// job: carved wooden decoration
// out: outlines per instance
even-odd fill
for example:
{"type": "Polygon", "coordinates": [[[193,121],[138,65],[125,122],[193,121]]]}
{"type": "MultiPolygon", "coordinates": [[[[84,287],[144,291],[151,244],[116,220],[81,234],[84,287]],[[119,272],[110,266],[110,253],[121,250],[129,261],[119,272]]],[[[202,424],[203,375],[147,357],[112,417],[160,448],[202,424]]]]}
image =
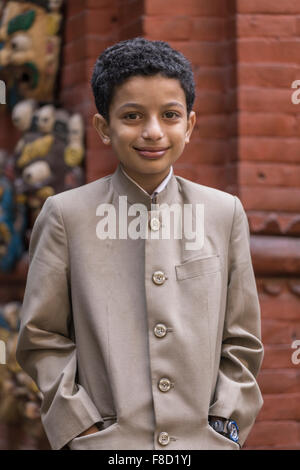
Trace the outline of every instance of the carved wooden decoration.
{"type": "Polygon", "coordinates": [[[6,2],[2,7],[0,30],[0,78],[7,84],[7,101],[10,107],[14,106],[20,99],[31,98],[45,102],[51,102],[54,98],[57,73],[58,69],[61,43],[61,27],[62,19],[61,8],[64,0],[36,0],[28,1],[15,0],[6,2]]]}

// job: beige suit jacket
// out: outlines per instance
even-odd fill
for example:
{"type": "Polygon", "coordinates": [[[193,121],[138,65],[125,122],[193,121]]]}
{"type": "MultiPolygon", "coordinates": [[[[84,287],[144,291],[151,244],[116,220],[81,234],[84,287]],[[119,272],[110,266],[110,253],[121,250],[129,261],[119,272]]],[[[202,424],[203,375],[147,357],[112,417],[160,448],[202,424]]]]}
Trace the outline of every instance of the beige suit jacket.
{"type": "MultiPolygon", "coordinates": [[[[43,395],[41,411],[42,422],[52,448],[57,450],[70,443],[70,449],[156,449],[160,450],[189,449],[239,449],[237,444],[213,430],[208,423],[208,415],[235,419],[240,429],[240,445],[244,442],[263,403],[256,379],[263,356],[260,326],[260,310],[249,245],[249,229],[246,215],[239,199],[228,193],[195,183],[173,174],[165,189],[158,194],[155,209],[151,204],[151,197],[125,176],[119,165],[113,174],[93,182],[48,198],[34,226],[29,247],[30,263],[22,310],[21,325],[16,357],[22,368],[34,379],[43,395]],[[121,225],[119,195],[128,200],[126,208],[133,210],[136,203],[142,204],[149,222],[147,238],[120,237],[103,239],[99,236],[99,205],[106,203],[115,208],[117,228],[121,225]],[[175,203],[181,207],[202,205],[204,217],[199,231],[203,229],[203,244],[196,249],[187,249],[190,234],[175,235],[176,216],[172,220],[169,240],[159,235],[165,225],[164,208],[175,203]],[[80,437],[75,437],[96,422],[103,424],[97,433],[80,437]]],[[[126,222],[135,221],[137,215],[127,214],[126,222]]]]}

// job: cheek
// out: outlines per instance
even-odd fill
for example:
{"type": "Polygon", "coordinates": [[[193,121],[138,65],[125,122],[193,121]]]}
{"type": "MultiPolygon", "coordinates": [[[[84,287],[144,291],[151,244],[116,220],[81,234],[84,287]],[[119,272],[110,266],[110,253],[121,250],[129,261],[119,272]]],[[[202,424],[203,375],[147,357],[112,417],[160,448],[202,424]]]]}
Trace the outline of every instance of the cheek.
{"type": "Polygon", "coordinates": [[[138,134],[137,128],[133,127],[126,127],[120,126],[118,129],[114,130],[110,133],[111,137],[111,142],[118,147],[130,144],[132,142],[135,140],[138,134]]]}
{"type": "Polygon", "coordinates": [[[177,125],[179,126],[175,126],[170,130],[169,135],[169,137],[172,141],[175,144],[179,146],[184,146],[185,139],[186,135],[186,127],[182,125],[177,125]]]}

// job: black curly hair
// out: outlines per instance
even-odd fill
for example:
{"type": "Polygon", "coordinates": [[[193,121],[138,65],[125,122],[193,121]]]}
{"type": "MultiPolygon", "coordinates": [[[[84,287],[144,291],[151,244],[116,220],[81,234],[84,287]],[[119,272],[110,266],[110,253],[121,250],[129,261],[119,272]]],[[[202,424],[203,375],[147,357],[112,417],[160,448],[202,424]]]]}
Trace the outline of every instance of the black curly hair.
{"type": "Polygon", "coordinates": [[[146,76],[150,76],[160,74],[169,78],[173,78],[178,79],[185,93],[188,116],[192,109],[195,98],[195,87],[193,74],[191,65],[187,58],[181,53],[173,48],[167,43],[163,41],[151,41],[141,37],[125,40],[117,43],[104,50],[98,58],[95,64],[91,80],[91,84],[94,96],[96,107],[99,113],[109,122],[109,109],[115,89],[130,77],[139,75],[146,76]]]}

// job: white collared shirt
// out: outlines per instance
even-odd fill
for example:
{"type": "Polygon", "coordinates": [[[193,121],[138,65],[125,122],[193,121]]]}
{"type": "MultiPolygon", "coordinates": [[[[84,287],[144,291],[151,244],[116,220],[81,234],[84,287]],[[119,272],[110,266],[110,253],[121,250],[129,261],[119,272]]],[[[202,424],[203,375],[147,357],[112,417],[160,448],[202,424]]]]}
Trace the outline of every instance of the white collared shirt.
{"type": "MultiPolygon", "coordinates": [[[[171,177],[173,172],[173,168],[171,165],[169,173],[164,179],[153,192],[150,196],[152,198],[158,193],[162,191],[165,188],[171,177]]],[[[121,164],[120,166],[122,171],[128,179],[129,179],[135,184],[144,192],[149,195],[139,184],[126,173],[121,164]]]]}

